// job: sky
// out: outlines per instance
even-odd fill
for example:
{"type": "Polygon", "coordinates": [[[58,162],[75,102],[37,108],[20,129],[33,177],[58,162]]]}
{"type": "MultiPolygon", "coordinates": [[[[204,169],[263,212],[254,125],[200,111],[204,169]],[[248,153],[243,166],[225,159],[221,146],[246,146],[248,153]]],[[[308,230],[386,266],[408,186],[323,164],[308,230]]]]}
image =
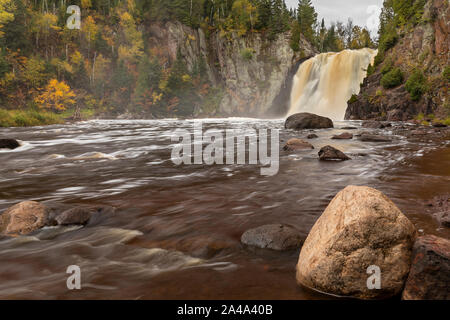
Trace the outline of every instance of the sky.
{"type": "MultiPolygon", "coordinates": [[[[379,20],[379,15],[383,4],[383,0],[312,0],[312,3],[319,17],[319,22],[323,17],[325,20],[327,25],[329,26],[331,22],[342,21],[346,23],[349,17],[352,18],[354,23],[361,26],[366,27],[374,34],[376,34],[378,30],[379,20]]],[[[298,7],[298,0],[286,0],[287,4],[293,7],[298,7]]]]}

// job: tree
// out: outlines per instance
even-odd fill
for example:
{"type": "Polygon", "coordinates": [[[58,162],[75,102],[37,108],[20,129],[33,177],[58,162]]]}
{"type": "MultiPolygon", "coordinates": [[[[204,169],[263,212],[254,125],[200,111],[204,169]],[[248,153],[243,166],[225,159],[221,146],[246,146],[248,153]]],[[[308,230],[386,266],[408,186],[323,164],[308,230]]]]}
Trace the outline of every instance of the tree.
{"type": "Polygon", "coordinates": [[[4,25],[5,24],[14,20],[14,16],[13,11],[15,7],[12,1],[10,0],[0,0],[0,39],[3,35],[2,29],[4,25]]]}
{"type": "Polygon", "coordinates": [[[35,102],[42,108],[48,109],[56,112],[60,112],[65,110],[67,106],[75,104],[75,99],[74,101],[75,94],[66,83],[62,81],[60,82],[56,79],[51,79],[45,89],[45,91],[35,98],[35,102]]]}
{"type": "Polygon", "coordinates": [[[308,40],[313,43],[314,42],[316,25],[317,23],[317,14],[310,0],[299,0],[297,15],[298,15],[298,20],[301,31],[308,40]]]}

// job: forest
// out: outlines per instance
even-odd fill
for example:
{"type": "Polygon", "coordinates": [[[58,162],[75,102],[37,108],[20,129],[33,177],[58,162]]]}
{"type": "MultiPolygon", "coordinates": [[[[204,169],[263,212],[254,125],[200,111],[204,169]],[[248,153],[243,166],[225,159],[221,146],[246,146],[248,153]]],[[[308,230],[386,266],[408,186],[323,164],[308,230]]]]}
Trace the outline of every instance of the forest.
{"type": "Polygon", "coordinates": [[[65,119],[87,119],[97,115],[115,116],[128,111],[147,114],[153,117],[182,116],[192,116],[194,103],[216,102],[219,88],[213,87],[205,73],[205,62],[200,59],[194,71],[188,71],[181,55],[174,61],[166,61],[157,49],[148,46],[147,36],[148,26],[175,20],[193,28],[201,28],[207,36],[217,32],[222,38],[232,33],[247,38],[253,34],[261,34],[270,42],[281,33],[290,32],[292,49],[297,51],[301,33],[321,52],[336,51],[378,46],[376,40],[372,39],[368,30],[354,24],[350,19],[345,23],[337,21],[327,24],[325,20],[318,21],[318,16],[310,0],[300,0],[296,9],[288,8],[284,0],[69,0],[0,0],[0,126],[22,126],[56,122],[65,119]],[[81,9],[81,29],[69,29],[66,24],[70,14],[66,9],[71,5],[78,5],[81,9]]]}

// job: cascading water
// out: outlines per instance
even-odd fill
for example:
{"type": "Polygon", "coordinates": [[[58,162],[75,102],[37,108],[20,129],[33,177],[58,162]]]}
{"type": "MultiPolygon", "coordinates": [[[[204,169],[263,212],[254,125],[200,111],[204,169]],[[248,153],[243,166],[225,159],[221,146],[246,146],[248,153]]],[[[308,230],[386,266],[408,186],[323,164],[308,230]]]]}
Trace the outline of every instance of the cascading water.
{"type": "Polygon", "coordinates": [[[326,53],[320,54],[302,63],[294,79],[291,95],[291,105],[288,116],[300,112],[309,112],[337,120],[343,120],[345,115],[348,101],[353,94],[358,94],[360,90],[360,86],[367,74],[367,68],[373,61],[377,54],[377,50],[365,48],[358,50],[347,50],[337,53],[326,53]]]}

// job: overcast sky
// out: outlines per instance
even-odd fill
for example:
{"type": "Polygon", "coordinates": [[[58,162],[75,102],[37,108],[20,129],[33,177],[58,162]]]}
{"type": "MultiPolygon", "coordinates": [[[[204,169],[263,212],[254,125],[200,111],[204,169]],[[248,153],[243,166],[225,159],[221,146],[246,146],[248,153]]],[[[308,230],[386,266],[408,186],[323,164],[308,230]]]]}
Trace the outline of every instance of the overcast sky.
{"type": "MultiPolygon", "coordinates": [[[[355,24],[368,27],[372,32],[377,33],[379,21],[379,14],[384,0],[312,0],[313,5],[318,13],[320,21],[324,17],[328,26],[331,22],[340,21],[346,22],[349,17],[351,17],[355,24]]],[[[287,4],[293,7],[298,7],[298,0],[286,0],[287,4]]]]}

